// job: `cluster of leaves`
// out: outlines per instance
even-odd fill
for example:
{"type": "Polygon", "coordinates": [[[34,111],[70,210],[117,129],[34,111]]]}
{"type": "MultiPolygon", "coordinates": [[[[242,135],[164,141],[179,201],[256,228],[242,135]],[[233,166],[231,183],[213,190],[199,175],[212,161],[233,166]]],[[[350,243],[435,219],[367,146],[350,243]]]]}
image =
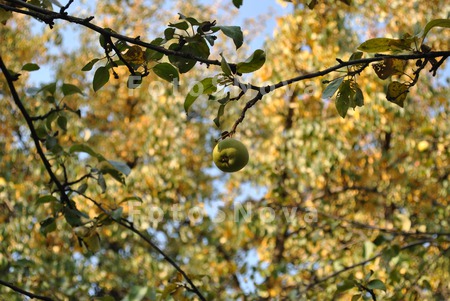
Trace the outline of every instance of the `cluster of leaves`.
{"type": "MultiPolygon", "coordinates": [[[[107,60],[106,64],[96,69],[93,79],[93,88],[96,92],[109,81],[110,75],[110,69],[117,79],[118,75],[113,68],[122,65],[127,65],[130,71],[130,79],[134,82],[129,82],[129,87],[136,88],[142,81],[142,77],[149,75],[149,70],[151,70],[159,77],[171,83],[177,84],[179,81],[179,75],[190,71],[199,61],[208,60],[210,53],[210,47],[213,46],[217,37],[215,34],[219,31],[232,39],[237,49],[241,47],[243,43],[243,34],[239,26],[220,26],[216,25],[216,21],[207,21],[201,22],[194,18],[179,14],[179,22],[169,24],[168,28],[164,30],[164,37],[157,38],[150,42],[151,46],[144,50],[138,45],[131,46],[124,41],[119,40],[113,44],[110,36],[106,34],[101,35],[99,41],[101,46],[105,51],[106,56],[103,59],[107,60]],[[109,54],[114,51],[120,57],[115,61],[109,54]],[[166,55],[169,62],[161,62],[166,55]],[[168,54],[164,50],[163,46],[168,46],[168,54]]],[[[101,58],[94,58],[81,69],[84,71],[90,71],[93,67],[101,58]]],[[[113,32],[110,28],[108,31],[113,32]]]]}
{"type": "MultiPolygon", "coordinates": [[[[266,63],[265,52],[257,49],[246,61],[230,64],[223,55],[216,65],[221,68],[216,76],[207,78],[191,69],[198,63],[209,64],[210,47],[218,43],[214,36],[220,31],[232,39],[237,50],[242,44],[242,31],[234,26],[225,27],[183,16],[165,29],[164,35],[145,46],[120,39],[110,28],[102,32],[99,42],[105,54],[104,58],[87,59],[98,45],[71,53],[65,65],[58,68],[60,81],[42,86],[25,98],[29,111],[40,115],[31,116],[36,132],[63,190],[41,176],[46,172],[28,151],[29,139],[20,140],[24,123],[16,120],[15,109],[6,104],[1,113],[5,147],[1,152],[0,193],[4,210],[0,213],[2,238],[9,243],[0,246],[0,269],[12,281],[43,294],[51,290],[58,299],[92,296],[99,300],[194,299],[195,293],[183,274],[166,265],[141,243],[150,236],[159,241],[167,254],[183,263],[189,277],[208,299],[274,298],[322,300],[330,297],[361,299],[380,297],[404,298],[404,287],[414,287],[407,295],[446,296],[444,281],[448,280],[448,233],[448,194],[448,104],[445,91],[435,90],[433,100],[395,111],[388,103],[371,96],[373,108],[342,121],[322,102],[320,89],[305,94],[308,86],[302,82],[288,96],[278,90],[267,96],[269,101],[259,110],[249,110],[247,126],[241,137],[252,147],[253,161],[242,173],[218,181],[209,174],[210,160],[209,148],[214,141],[209,123],[188,122],[178,114],[177,105],[182,102],[187,113],[200,95],[208,95],[220,105],[214,124],[221,127],[226,107],[251,89],[251,85],[242,88],[239,76],[263,68],[257,76],[264,80],[280,80],[304,70],[319,69],[335,57],[343,55],[330,47],[349,36],[340,9],[307,1],[318,9],[318,13],[299,10],[281,20],[279,37],[268,44],[274,58],[266,63]],[[185,97],[148,95],[143,89],[130,96],[128,89],[135,85],[114,85],[99,91],[110,80],[110,74],[164,79],[171,82],[190,70],[200,81],[185,97]],[[194,206],[218,207],[224,216],[233,217],[239,204],[233,197],[239,195],[243,205],[253,205],[255,215],[235,221],[232,217],[218,224],[210,215],[198,222],[192,215],[180,220],[170,216],[174,205],[186,212],[194,206]],[[128,216],[139,217],[134,222],[145,230],[141,241],[134,240],[128,230],[116,226],[128,216]],[[94,71],[94,80],[79,70],[88,71],[104,59],[106,63],[94,71]],[[164,218],[149,214],[150,206],[159,206],[164,218]],[[282,217],[270,220],[262,213],[273,212],[282,217]],[[338,20],[339,32],[325,20],[338,20]],[[305,214],[316,213],[317,218],[305,222],[305,214]],[[142,205],[132,212],[130,200],[142,205]],[[235,86],[242,90],[235,96],[231,88],[235,86]],[[120,158],[125,164],[105,158],[120,158]],[[299,44],[312,51],[299,50],[299,44]],[[23,162],[23,169],[17,167],[17,162],[23,162]],[[260,199],[255,191],[264,191],[260,199]],[[30,189],[25,183],[36,183],[30,189]]],[[[359,74],[365,64],[349,66],[345,76],[332,81],[323,94],[331,96],[338,91],[339,115],[346,115],[348,108],[364,104],[363,93],[374,95],[374,82],[359,74]]],[[[12,29],[4,34],[8,42],[0,46],[8,62],[37,61],[40,53],[33,50],[36,43],[23,38],[23,32],[12,29]]],[[[387,58],[373,67],[380,78],[401,75],[405,67],[402,62],[387,58]]],[[[16,68],[25,71],[38,70],[38,64],[29,63],[16,68]]],[[[424,28],[448,27],[444,21],[432,21],[424,28]]],[[[119,1],[114,7],[119,13],[131,4],[119,1]]],[[[414,94],[422,100],[427,95],[424,89],[414,94]]],[[[133,14],[138,16],[142,8],[135,2],[133,14]]],[[[362,52],[357,52],[349,60],[362,60],[362,52]]],[[[350,42],[344,53],[353,51],[350,42]]],[[[24,81],[14,83],[24,89],[24,81]]],[[[42,7],[47,1],[34,1],[42,7]]],[[[425,77],[423,85],[432,87],[425,77]]],[[[371,47],[380,47],[378,39],[371,47]]],[[[232,1],[238,7],[243,1],[232,1]]]]}
{"type": "MultiPolygon", "coordinates": [[[[378,78],[385,80],[394,76],[405,76],[409,78],[407,82],[392,81],[388,84],[386,94],[387,100],[403,108],[409,89],[417,83],[420,73],[426,66],[429,62],[432,67],[430,71],[435,75],[437,70],[440,66],[445,58],[440,61],[433,59],[417,59],[415,65],[418,68],[412,72],[412,77],[405,72],[408,61],[396,58],[386,57],[382,62],[371,64],[378,78]]],[[[435,27],[450,28],[450,20],[446,19],[438,19],[428,22],[421,32],[413,36],[406,34],[401,39],[383,38],[376,38],[365,41],[357,49],[363,52],[358,52],[353,53],[349,60],[350,62],[359,60],[363,57],[363,53],[389,53],[393,54],[404,53],[426,53],[431,52],[432,48],[424,44],[425,39],[430,30],[435,27]]],[[[355,65],[347,69],[347,74],[332,80],[324,90],[322,97],[326,99],[330,98],[337,92],[335,104],[338,112],[344,119],[349,108],[354,108],[364,106],[364,96],[356,81],[356,76],[368,65],[355,65]]]]}

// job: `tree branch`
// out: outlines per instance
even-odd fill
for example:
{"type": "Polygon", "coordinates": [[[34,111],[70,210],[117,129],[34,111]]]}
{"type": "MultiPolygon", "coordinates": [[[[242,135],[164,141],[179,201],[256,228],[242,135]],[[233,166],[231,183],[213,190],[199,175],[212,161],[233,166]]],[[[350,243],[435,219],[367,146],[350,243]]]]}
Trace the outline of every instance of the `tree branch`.
{"type": "Polygon", "coordinates": [[[132,222],[124,218],[117,219],[111,216],[110,212],[101,206],[102,205],[90,197],[86,195],[75,190],[71,190],[78,194],[86,199],[90,201],[96,206],[103,212],[109,216],[113,221],[125,228],[136,234],[156,251],[183,276],[190,286],[190,290],[196,294],[202,301],[206,301],[206,299],[198,289],[190,278],[184,270],[168,255],[161,249],[148,237],[140,231],[134,227],[132,222]]]}
{"type": "MultiPolygon", "coordinates": [[[[54,20],[60,19],[86,27],[107,37],[112,37],[137,45],[148,48],[168,56],[171,55],[197,61],[209,65],[215,65],[220,66],[220,61],[216,60],[205,59],[191,54],[179,51],[170,50],[163,47],[148,43],[136,38],[133,38],[107,30],[90,22],[94,17],[84,18],[80,18],[69,15],[66,13],[59,13],[36,6],[29,3],[16,0],[6,0],[6,1],[29,9],[28,11],[0,3],[0,7],[6,10],[28,15],[39,19],[46,23],[51,27],[54,25],[54,20]]],[[[235,66],[235,64],[228,64],[231,66],[235,66]]]]}
{"type": "MultiPolygon", "coordinates": [[[[353,269],[357,267],[362,266],[382,256],[384,252],[380,252],[372,257],[366,260],[365,260],[344,268],[333,273],[325,277],[318,279],[312,283],[307,286],[305,290],[306,291],[320,284],[321,283],[325,282],[345,272],[353,269]]],[[[416,246],[422,245],[426,243],[430,243],[434,241],[429,239],[427,240],[421,240],[407,245],[400,248],[400,251],[406,250],[412,248],[416,246]]]]}
{"type": "Polygon", "coordinates": [[[39,137],[34,126],[32,118],[28,113],[28,112],[21,101],[19,96],[15,88],[14,83],[14,79],[8,70],[0,54],[0,67],[6,79],[9,88],[13,98],[14,102],[19,109],[24,118],[31,133],[31,137],[34,143],[39,156],[45,167],[52,181],[57,187],[61,195],[62,202],[68,206],[73,209],[73,206],[69,200],[64,187],[55,174],[52,170],[52,166],[46,157],[40,143],[39,137]]]}
{"type": "Polygon", "coordinates": [[[20,288],[16,286],[11,283],[4,281],[0,279],[0,284],[4,286],[8,287],[15,291],[32,299],[37,299],[47,301],[53,301],[55,300],[49,297],[37,295],[35,294],[20,288]]]}

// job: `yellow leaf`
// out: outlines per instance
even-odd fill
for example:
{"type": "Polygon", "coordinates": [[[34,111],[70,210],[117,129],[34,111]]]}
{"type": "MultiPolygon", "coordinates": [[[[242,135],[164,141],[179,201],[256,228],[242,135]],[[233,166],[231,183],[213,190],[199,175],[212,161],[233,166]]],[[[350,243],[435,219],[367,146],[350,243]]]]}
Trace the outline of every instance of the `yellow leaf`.
{"type": "Polygon", "coordinates": [[[386,95],[387,100],[396,104],[403,108],[404,105],[404,101],[406,98],[408,92],[408,87],[406,84],[395,81],[389,84],[388,89],[386,95]]]}
{"type": "Polygon", "coordinates": [[[130,47],[128,51],[124,54],[122,56],[126,61],[133,64],[140,65],[144,63],[145,62],[144,53],[141,48],[141,47],[135,45],[135,46],[130,47]]]}

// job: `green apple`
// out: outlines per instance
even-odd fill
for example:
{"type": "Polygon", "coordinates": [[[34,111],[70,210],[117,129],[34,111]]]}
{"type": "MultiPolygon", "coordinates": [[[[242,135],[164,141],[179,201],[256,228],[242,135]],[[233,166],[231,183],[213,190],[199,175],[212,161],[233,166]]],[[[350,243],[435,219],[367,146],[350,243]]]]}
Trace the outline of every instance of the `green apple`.
{"type": "Polygon", "coordinates": [[[235,172],[240,170],[246,166],[249,160],[249,154],[245,145],[241,142],[235,139],[231,138],[227,138],[219,142],[215,147],[213,151],[213,160],[216,166],[221,170],[225,172],[235,172]]]}

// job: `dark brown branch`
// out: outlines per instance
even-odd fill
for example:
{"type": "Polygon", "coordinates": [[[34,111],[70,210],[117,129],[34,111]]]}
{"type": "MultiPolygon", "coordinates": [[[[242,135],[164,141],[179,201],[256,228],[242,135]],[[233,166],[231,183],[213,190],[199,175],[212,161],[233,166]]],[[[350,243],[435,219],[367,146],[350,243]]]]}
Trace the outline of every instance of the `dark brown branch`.
{"type": "MultiPolygon", "coordinates": [[[[215,65],[220,66],[220,61],[216,60],[205,59],[191,54],[167,49],[163,47],[155,45],[142,41],[139,39],[133,38],[110,31],[89,22],[94,18],[80,18],[69,15],[66,13],[60,13],[49,10],[24,2],[16,0],[5,0],[8,2],[28,8],[28,11],[0,3],[0,7],[6,10],[28,15],[35,17],[52,26],[53,26],[55,20],[60,19],[86,27],[107,37],[113,37],[126,42],[148,48],[168,56],[171,55],[197,61],[209,65],[215,65]]],[[[235,66],[234,64],[230,64],[230,66],[235,66]]]]}
{"type": "Polygon", "coordinates": [[[32,119],[28,112],[21,101],[19,96],[15,88],[14,84],[14,80],[3,61],[3,60],[0,54],[0,67],[6,79],[9,88],[13,98],[14,102],[19,109],[24,118],[31,133],[31,137],[34,143],[39,156],[45,167],[52,181],[56,185],[58,190],[61,194],[62,202],[66,204],[72,208],[73,206],[70,201],[65,191],[64,187],[55,174],[52,169],[52,167],[45,155],[40,143],[39,137],[34,126],[32,119]]]}
{"type": "Polygon", "coordinates": [[[231,137],[236,131],[236,130],[240,123],[242,123],[245,118],[246,112],[260,100],[262,99],[263,95],[262,93],[258,92],[256,96],[247,102],[243,110],[242,111],[240,116],[236,121],[233,126],[231,131],[221,137],[224,139],[227,137],[231,137]]]}
{"type": "Polygon", "coordinates": [[[66,11],[74,1],[75,0],[69,0],[67,4],[65,6],[61,7],[60,12],[60,14],[67,14],[66,11]]]}
{"type": "Polygon", "coordinates": [[[27,291],[16,286],[11,283],[1,280],[0,279],[0,284],[4,286],[8,287],[15,291],[32,299],[37,299],[47,301],[53,301],[55,300],[49,297],[37,295],[28,291],[27,291]]]}
{"type": "MultiPolygon", "coordinates": [[[[261,91],[272,91],[291,84],[297,82],[304,80],[323,76],[335,71],[344,67],[352,66],[362,64],[367,67],[370,63],[384,60],[387,58],[393,58],[403,60],[409,60],[425,58],[429,58],[446,57],[450,56],[450,51],[434,51],[436,52],[423,53],[419,53],[400,55],[377,55],[374,57],[355,60],[349,61],[342,61],[338,64],[329,68],[319,71],[311,73],[306,74],[283,81],[280,82],[274,85],[270,85],[263,87],[261,91]]],[[[359,70],[360,73],[363,70],[359,70]]]]}

